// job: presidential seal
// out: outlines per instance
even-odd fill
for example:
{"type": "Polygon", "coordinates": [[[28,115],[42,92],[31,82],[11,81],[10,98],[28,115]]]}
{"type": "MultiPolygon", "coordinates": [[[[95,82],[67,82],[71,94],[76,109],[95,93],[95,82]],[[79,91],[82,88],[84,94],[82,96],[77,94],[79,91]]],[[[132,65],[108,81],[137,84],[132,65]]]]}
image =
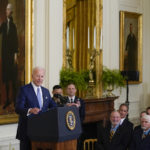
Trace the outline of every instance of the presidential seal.
{"type": "Polygon", "coordinates": [[[66,115],[66,122],[68,129],[73,130],[75,129],[76,123],[76,119],[74,113],[72,111],[68,111],[66,115]]]}

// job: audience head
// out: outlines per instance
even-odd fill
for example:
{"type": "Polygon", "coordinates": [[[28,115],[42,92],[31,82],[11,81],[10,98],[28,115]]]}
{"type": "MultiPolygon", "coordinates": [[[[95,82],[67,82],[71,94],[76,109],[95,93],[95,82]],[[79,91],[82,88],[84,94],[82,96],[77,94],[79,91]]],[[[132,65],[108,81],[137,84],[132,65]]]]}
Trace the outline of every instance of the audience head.
{"type": "Polygon", "coordinates": [[[75,96],[77,89],[76,91],[76,87],[75,84],[71,83],[67,85],[66,92],[69,97],[71,97],[75,96]]]}
{"type": "Polygon", "coordinates": [[[146,110],[146,112],[149,116],[150,114],[150,107],[147,107],[146,110]]]}
{"type": "Polygon", "coordinates": [[[144,115],[143,117],[142,115],[141,122],[141,128],[145,131],[149,129],[150,127],[150,115],[144,115]]]}
{"type": "Polygon", "coordinates": [[[128,109],[129,109],[127,104],[124,103],[120,105],[119,110],[119,111],[121,118],[126,118],[126,117],[128,113],[128,109]]]}
{"type": "Polygon", "coordinates": [[[110,119],[112,126],[115,126],[119,124],[121,119],[120,113],[117,111],[112,111],[110,115],[110,119]]]}
{"type": "Polygon", "coordinates": [[[145,115],[147,114],[146,111],[142,111],[140,114],[140,119],[145,115]]]}
{"type": "Polygon", "coordinates": [[[33,67],[32,75],[32,79],[33,83],[37,86],[41,86],[43,82],[45,74],[45,72],[44,68],[40,67],[35,67],[34,69],[33,67]]]}
{"type": "Polygon", "coordinates": [[[56,85],[52,87],[54,88],[53,89],[52,94],[55,95],[53,94],[58,94],[63,95],[63,91],[61,86],[60,85],[56,85]]]}

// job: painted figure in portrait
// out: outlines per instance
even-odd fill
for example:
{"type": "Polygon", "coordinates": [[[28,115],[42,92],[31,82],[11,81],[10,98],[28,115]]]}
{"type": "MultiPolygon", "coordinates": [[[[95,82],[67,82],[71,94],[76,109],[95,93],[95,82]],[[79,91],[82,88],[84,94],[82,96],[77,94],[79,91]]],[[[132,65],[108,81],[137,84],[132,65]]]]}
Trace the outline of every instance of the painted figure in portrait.
{"type": "Polygon", "coordinates": [[[136,71],[138,66],[136,65],[138,65],[138,61],[137,57],[138,53],[137,37],[135,33],[134,32],[134,28],[136,29],[133,23],[132,22],[128,22],[126,26],[127,29],[128,28],[128,30],[126,29],[126,31],[125,29],[127,35],[126,36],[125,41],[126,39],[125,44],[125,50],[124,65],[124,70],[127,71],[136,71]]]}
{"type": "Polygon", "coordinates": [[[18,87],[24,84],[24,75],[25,57],[24,59],[25,53],[25,34],[24,36],[25,30],[25,14],[24,16],[25,11],[24,10],[25,4],[24,0],[18,0],[20,1],[14,0],[0,0],[0,54],[0,85],[0,114],[3,114],[10,113],[14,112],[14,106],[15,104],[18,87]]]}

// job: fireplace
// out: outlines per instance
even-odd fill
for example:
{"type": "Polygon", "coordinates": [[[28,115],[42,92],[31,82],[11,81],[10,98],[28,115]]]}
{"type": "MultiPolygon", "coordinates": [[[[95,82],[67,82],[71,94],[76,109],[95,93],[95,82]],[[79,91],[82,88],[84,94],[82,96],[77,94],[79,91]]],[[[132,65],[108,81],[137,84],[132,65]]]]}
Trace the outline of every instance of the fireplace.
{"type": "Polygon", "coordinates": [[[108,98],[91,99],[85,99],[85,109],[86,113],[84,122],[82,126],[83,127],[83,131],[82,135],[80,139],[81,140],[81,144],[80,149],[83,149],[83,144],[86,139],[93,139],[97,138],[97,127],[99,124],[100,122],[101,124],[104,123],[107,119],[108,121],[110,113],[114,110],[114,100],[118,98],[119,97],[106,97],[108,98]]]}

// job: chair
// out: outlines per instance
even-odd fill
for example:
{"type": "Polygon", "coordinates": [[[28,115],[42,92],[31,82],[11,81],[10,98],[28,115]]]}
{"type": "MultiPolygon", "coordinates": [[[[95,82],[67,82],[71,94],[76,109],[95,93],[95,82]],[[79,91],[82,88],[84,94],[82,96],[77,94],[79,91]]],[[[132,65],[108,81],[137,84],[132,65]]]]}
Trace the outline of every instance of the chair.
{"type": "Polygon", "coordinates": [[[97,141],[97,139],[85,139],[84,142],[84,150],[94,150],[95,146],[95,144],[97,141]]]}

